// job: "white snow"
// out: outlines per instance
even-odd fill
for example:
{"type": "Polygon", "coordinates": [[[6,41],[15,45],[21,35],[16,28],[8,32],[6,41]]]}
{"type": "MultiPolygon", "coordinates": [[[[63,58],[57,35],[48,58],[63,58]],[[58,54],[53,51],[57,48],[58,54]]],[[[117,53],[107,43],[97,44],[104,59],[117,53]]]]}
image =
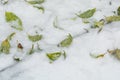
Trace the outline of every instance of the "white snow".
{"type": "Polygon", "coordinates": [[[23,45],[24,49],[21,53],[22,54],[26,53],[29,49],[33,43],[28,40],[27,35],[28,34],[32,34],[34,35],[36,31],[40,34],[44,35],[43,36],[43,40],[39,41],[40,47],[44,50],[40,52],[36,52],[28,57],[22,62],[18,63],[17,65],[2,72],[0,72],[0,80],[120,80],[120,61],[118,60],[114,57],[109,54],[106,54],[103,58],[95,59],[93,58],[88,54],[93,53],[97,54],[101,53],[105,53],[108,49],[111,49],[120,48],[120,22],[115,22],[105,25],[102,31],[98,34],[98,29],[91,29],[90,32],[74,39],[70,47],[66,48],[56,48],[55,45],[57,45],[60,41],[64,39],[69,32],[72,36],[73,36],[84,32],[84,28],[89,28],[91,24],[84,24],[81,19],[82,18],[77,18],[75,21],[70,19],[76,17],[76,13],[85,11],[89,9],[95,8],[98,10],[95,14],[92,18],[92,19],[99,20],[105,17],[106,16],[114,15],[113,11],[117,10],[118,6],[120,6],[120,0],[50,0],[46,0],[42,5],[45,9],[45,14],[41,13],[38,9],[27,3],[23,0],[9,0],[8,4],[4,5],[0,4],[0,44],[11,32],[16,32],[16,34],[11,42],[12,47],[9,55],[1,53],[0,56],[0,70],[1,70],[10,65],[14,63],[13,56],[17,54],[21,54],[17,51],[17,40],[23,45]],[[23,31],[18,31],[10,27],[8,23],[5,20],[5,11],[9,11],[15,13],[22,20],[24,29],[23,31]],[[61,58],[60,58],[51,64],[49,63],[49,59],[47,58],[46,53],[49,52],[62,51],[60,50],[65,50],[67,54],[67,57],[65,61],[62,56],[61,58]],[[56,15],[58,18],[58,23],[59,27],[63,28],[65,30],[61,30],[54,28],[53,24],[53,20],[54,22],[56,15]],[[112,5],[108,5],[110,1],[112,2],[112,5]]]}

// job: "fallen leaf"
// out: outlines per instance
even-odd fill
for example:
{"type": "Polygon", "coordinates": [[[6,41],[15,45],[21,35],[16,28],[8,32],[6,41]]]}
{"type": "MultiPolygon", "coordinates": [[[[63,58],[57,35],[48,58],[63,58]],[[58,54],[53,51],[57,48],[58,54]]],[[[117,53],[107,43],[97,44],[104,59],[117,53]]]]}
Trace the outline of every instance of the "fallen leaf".
{"type": "Polygon", "coordinates": [[[10,46],[11,47],[9,42],[7,38],[6,40],[4,40],[1,44],[0,48],[0,52],[2,52],[8,54],[9,54],[10,50],[10,46]]]}
{"type": "Polygon", "coordinates": [[[70,46],[71,42],[72,44],[73,38],[70,33],[67,37],[68,38],[66,38],[60,42],[61,43],[57,45],[61,47],[66,47],[70,46]]]}
{"type": "Polygon", "coordinates": [[[63,53],[59,52],[54,52],[52,53],[47,53],[47,57],[52,61],[54,61],[58,59],[61,55],[63,53]]]}
{"type": "Polygon", "coordinates": [[[33,42],[36,42],[42,39],[42,35],[28,35],[29,40],[33,42]]]}
{"type": "Polygon", "coordinates": [[[102,58],[106,55],[104,54],[91,54],[90,52],[90,56],[94,58],[102,58]]]}
{"type": "Polygon", "coordinates": [[[44,3],[45,0],[24,0],[27,2],[31,4],[39,4],[44,3]]]}
{"type": "Polygon", "coordinates": [[[7,38],[9,41],[13,39],[11,38],[17,33],[14,32],[10,34],[7,38]]]}
{"type": "Polygon", "coordinates": [[[114,16],[109,16],[105,18],[106,22],[109,23],[116,21],[120,21],[120,16],[118,16],[112,15],[114,16]]]}
{"type": "Polygon", "coordinates": [[[5,16],[6,20],[10,25],[12,28],[22,31],[23,30],[22,23],[21,19],[13,13],[11,12],[5,12],[5,16]]]}
{"type": "Polygon", "coordinates": [[[90,9],[78,15],[78,17],[83,18],[89,18],[93,16],[96,11],[96,8],[92,9],[90,9]]]}

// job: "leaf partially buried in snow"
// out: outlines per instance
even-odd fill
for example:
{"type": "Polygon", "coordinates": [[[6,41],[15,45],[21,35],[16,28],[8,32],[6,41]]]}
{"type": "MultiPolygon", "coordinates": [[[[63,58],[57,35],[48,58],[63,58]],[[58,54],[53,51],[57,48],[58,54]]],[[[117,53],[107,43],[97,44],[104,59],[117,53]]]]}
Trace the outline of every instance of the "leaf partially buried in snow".
{"type": "Polygon", "coordinates": [[[28,35],[29,40],[33,42],[36,42],[42,39],[42,35],[28,35]]]}
{"type": "Polygon", "coordinates": [[[29,56],[30,55],[34,53],[34,44],[32,44],[32,46],[28,52],[29,56]]]}
{"type": "Polygon", "coordinates": [[[63,56],[65,60],[67,56],[65,51],[63,51],[63,56]]]}
{"type": "Polygon", "coordinates": [[[91,57],[96,58],[100,58],[104,57],[105,54],[90,54],[91,57]]]}
{"type": "Polygon", "coordinates": [[[80,18],[89,18],[93,16],[96,11],[96,8],[92,9],[91,9],[84,12],[78,15],[80,18]]]}
{"type": "Polygon", "coordinates": [[[63,53],[59,52],[54,52],[52,53],[47,53],[47,57],[52,61],[54,61],[58,59],[61,55],[63,53]]]}
{"type": "Polygon", "coordinates": [[[20,30],[20,31],[23,30],[22,23],[21,19],[13,13],[11,12],[5,12],[5,16],[6,20],[10,25],[12,27],[15,29],[20,30]]]}
{"type": "Polygon", "coordinates": [[[6,40],[4,40],[1,44],[0,48],[0,52],[2,52],[8,54],[10,50],[10,44],[7,38],[6,40]]]}
{"type": "Polygon", "coordinates": [[[118,59],[120,60],[120,49],[116,49],[114,50],[108,50],[109,53],[113,55],[118,59]]]}
{"type": "Polygon", "coordinates": [[[105,18],[106,22],[108,23],[116,21],[120,21],[120,16],[118,16],[112,15],[114,16],[109,16],[105,18]]]}
{"type": "Polygon", "coordinates": [[[56,16],[53,22],[54,29],[55,28],[56,28],[60,30],[64,30],[64,29],[58,26],[58,17],[56,16]]]}
{"type": "Polygon", "coordinates": [[[31,4],[39,4],[44,3],[45,0],[24,0],[27,2],[31,4]]]}
{"type": "Polygon", "coordinates": [[[1,0],[1,2],[3,5],[7,4],[9,0],[1,0]]]}
{"type": "Polygon", "coordinates": [[[116,54],[116,56],[119,60],[120,58],[120,49],[117,49],[116,54]]]}
{"type": "Polygon", "coordinates": [[[82,19],[82,22],[86,24],[90,23],[89,20],[85,19],[82,19]]]}
{"type": "Polygon", "coordinates": [[[99,21],[94,22],[94,24],[93,28],[102,28],[103,24],[104,26],[105,21],[106,20],[102,19],[99,21]]]}
{"type": "Polygon", "coordinates": [[[117,10],[117,13],[120,17],[120,5],[117,10]]]}
{"type": "Polygon", "coordinates": [[[59,45],[58,43],[58,46],[63,47],[67,47],[72,43],[73,39],[73,38],[70,33],[67,37],[68,38],[66,38],[62,41],[61,41],[59,45]]]}
{"type": "Polygon", "coordinates": [[[14,32],[10,34],[7,38],[8,40],[12,40],[12,37],[17,33],[14,32]]]}
{"type": "Polygon", "coordinates": [[[44,7],[40,6],[32,6],[38,9],[39,9],[43,14],[45,10],[44,7]]]}
{"type": "Polygon", "coordinates": [[[22,60],[20,57],[14,56],[13,59],[18,62],[22,60]]]}

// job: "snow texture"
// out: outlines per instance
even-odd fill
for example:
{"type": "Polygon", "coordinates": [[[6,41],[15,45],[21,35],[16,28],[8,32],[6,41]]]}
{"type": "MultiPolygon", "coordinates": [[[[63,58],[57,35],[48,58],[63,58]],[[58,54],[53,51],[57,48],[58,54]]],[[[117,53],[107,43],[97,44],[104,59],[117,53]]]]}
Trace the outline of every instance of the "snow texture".
{"type": "Polygon", "coordinates": [[[8,68],[3,71],[0,72],[0,80],[120,80],[120,61],[118,60],[114,57],[109,54],[106,54],[103,58],[95,59],[93,58],[88,54],[93,53],[97,53],[95,54],[104,53],[109,49],[111,49],[120,48],[120,22],[113,22],[109,24],[105,25],[103,29],[99,34],[97,33],[99,29],[90,29],[88,33],[84,34],[73,39],[73,41],[71,45],[67,48],[58,48],[54,46],[58,44],[58,43],[66,37],[69,33],[73,36],[80,34],[82,34],[85,30],[83,29],[87,29],[91,27],[90,26],[90,24],[85,24],[83,23],[81,18],[77,18],[76,20],[72,20],[70,19],[76,17],[76,13],[85,11],[89,9],[96,8],[96,12],[92,18],[92,19],[99,20],[106,17],[107,16],[114,15],[113,11],[117,10],[118,6],[120,6],[120,0],[45,0],[45,2],[41,5],[45,8],[45,12],[43,13],[39,10],[31,5],[27,3],[23,0],[9,0],[8,4],[4,5],[0,4],[0,44],[11,32],[16,32],[16,34],[11,42],[12,47],[9,55],[1,53],[0,56],[0,70],[1,70],[15,63],[15,66],[8,68]],[[32,42],[27,38],[27,34],[35,35],[36,31],[38,32],[38,33],[43,35],[43,38],[40,42],[39,40],[40,48],[44,50],[40,52],[35,52],[34,54],[29,56],[24,60],[19,63],[17,63],[13,60],[13,56],[21,54],[21,56],[25,56],[23,55],[31,48],[32,42]],[[5,12],[8,11],[15,13],[22,20],[24,29],[22,30],[24,31],[18,31],[10,27],[8,23],[5,20],[5,12]],[[67,55],[67,57],[65,61],[62,57],[57,60],[51,64],[50,62],[49,64],[49,59],[47,58],[46,53],[58,51],[62,51],[60,50],[65,50],[67,55]],[[18,41],[22,44],[24,48],[23,52],[18,52],[16,47],[18,42],[16,41],[18,41]],[[54,19],[55,21],[56,15],[58,19],[58,26],[64,29],[65,30],[60,30],[54,27],[53,24],[54,19]],[[110,1],[113,4],[109,5],[110,1]]]}

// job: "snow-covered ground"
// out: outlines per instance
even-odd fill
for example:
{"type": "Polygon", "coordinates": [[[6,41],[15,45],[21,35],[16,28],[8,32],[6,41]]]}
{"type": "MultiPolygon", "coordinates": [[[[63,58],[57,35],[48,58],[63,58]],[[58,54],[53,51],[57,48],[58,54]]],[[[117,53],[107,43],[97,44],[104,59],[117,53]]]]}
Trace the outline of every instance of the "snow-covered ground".
{"type": "Polygon", "coordinates": [[[85,11],[89,9],[96,8],[96,12],[92,18],[98,20],[99,20],[105,17],[106,16],[110,16],[115,14],[112,12],[117,10],[117,9],[120,5],[120,0],[45,0],[45,1],[42,5],[46,11],[43,13],[39,10],[26,2],[23,0],[9,0],[9,2],[5,5],[0,4],[0,43],[10,34],[13,32],[16,32],[16,34],[11,42],[11,47],[10,54],[6,54],[2,53],[0,55],[0,71],[0,80],[120,80],[120,61],[118,60],[114,57],[109,54],[107,54],[102,58],[95,59],[90,56],[90,53],[100,54],[101,53],[105,53],[109,49],[113,49],[120,48],[120,22],[113,22],[104,26],[103,30],[99,33],[98,32],[99,29],[90,29],[88,33],[78,36],[74,38],[72,43],[69,47],[65,48],[60,48],[56,47],[57,44],[66,37],[66,35],[70,34],[73,36],[84,33],[86,31],[83,29],[88,29],[90,26],[90,24],[85,24],[83,23],[81,18],[78,18],[75,20],[70,19],[76,17],[76,13],[85,11]],[[35,34],[37,30],[38,34],[42,34],[43,35],[43,39],[38,42],[42,51],[38,52],[36,52],[33,54],[28,56],[26,59],[22,61],[17,63],[13,60],[13,56],[17,54],[24,55],[29,49],[33,43],[27,38],[27,34],[35,34]],[[12,28],[8,24],[5,19],[5,12],[7,11],[12,12],[16,14],[22,20],[23,24],[23,31],[19,31],[12,28]],[[49,60],[45,53],[60,51],[64,49],[67,55],[67,56],[65,60],[61,57],[57,60],[52,63],[49,63],[49,60]],[[18,41],[22,44],[24,48],[23,52],[18,52],[18,51],[16,47],[18,42],[16,41],[18,41]],[[64,29],[65,30],[61,30],[53,26],[53,22],[57,16],[58,25],[59,27],[64,29]],[[11,64],[15,64],[14,66],[10,67],[11,64]],[[111,6],[110,4],[111,1],[111,6]]]}

